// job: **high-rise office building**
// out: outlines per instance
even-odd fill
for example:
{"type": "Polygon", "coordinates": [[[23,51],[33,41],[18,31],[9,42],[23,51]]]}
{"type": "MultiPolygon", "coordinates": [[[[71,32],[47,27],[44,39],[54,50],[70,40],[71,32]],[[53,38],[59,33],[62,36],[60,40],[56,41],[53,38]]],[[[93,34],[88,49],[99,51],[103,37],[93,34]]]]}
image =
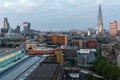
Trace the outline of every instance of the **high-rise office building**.
{"type": "Polygon", "coordinates": [[[99,5],[98,14],[97,23],[96,30],[96,34],[103,34],[104,32],[103,25],[102,14],[101,5],[99,5]]]}
{"type": "Polygon", "coordinates": [[[109,31],[110,35],[116,35],[118,32],[118,27],[117,29],[118,25],[118,22],[116,21],[109,23],[110,33],[109,31]]]}
{"type": "Polygon", "coordinates": [[[16,29],[19,34],[20,32],[20,26],[18,24],[16,29]]]}
{"type": "Polygon", "coordinates": [[[15,33],[20,33],[20,26],[18,24],[17,26],[14,30],[15,33]]]}
{"type": "Polygon", "coordinates": [[[3,33],[7,33],[9,30],[10,29],[10,25],[7,18],[4,18],[4,28],[1,29],[2,34],[3,33]]]}
{"type": "Polygon", "coordinates": [[[91,29],[89,27],[87,31],[87,36],[90,37],[91,35],[91,29]]]}
{"type": "Polygon", "coordinates": [[[9,30],[10,26],[10,25],[7,18],[4,18],[4,29],[5,29],[9,30]]]}
{"type": "Polygon", "coordinates": [[[30,33],[30,25],[32,25],[28,22],[24,22],[23,25],[24,30],[23,31],[25,34],[30,33]]]}

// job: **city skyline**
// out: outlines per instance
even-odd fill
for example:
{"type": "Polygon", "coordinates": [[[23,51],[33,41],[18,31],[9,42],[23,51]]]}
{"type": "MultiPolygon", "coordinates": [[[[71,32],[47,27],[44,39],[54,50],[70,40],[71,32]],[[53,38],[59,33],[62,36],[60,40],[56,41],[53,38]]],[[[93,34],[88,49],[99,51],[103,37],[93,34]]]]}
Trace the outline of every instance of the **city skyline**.
{"type": "Polygon", "coordinates": [[[118,21],[118,30],[120,30],[119,25],[119,19],[120,21],[119,14],[119,8],[120,4],[118,0],[114,1],[114,0],[93,0],[95,1],[87,0],[67,0],[63,1],[59,0],[55,0],[51,1],[47,0],[39,0],[41,1],[35,0],[15,0],[9,1],[11,0],[7,0],[3,1],[0,1],[0,9],[1,7],[0,14],[0,28],[3,28],[3,21],[4,17],[7,17],[11,27],[14,28],[18,25],[20,25],[23,29],[23,22],[25,22],[26,21],[31,23],[31,28],[33,29],[37,29],[42,31],[57,30],[63,30],[78,29],[82,29],[82,30],[86,29],[90,27],[92,28],[96,28],[98,9],[99,4],[101,4],[103,19],[103,25],[105,29],[109,30],[109,22],[116,20],[118,21]],[[109,1],[109,3],[107,2],[109,1]]]}

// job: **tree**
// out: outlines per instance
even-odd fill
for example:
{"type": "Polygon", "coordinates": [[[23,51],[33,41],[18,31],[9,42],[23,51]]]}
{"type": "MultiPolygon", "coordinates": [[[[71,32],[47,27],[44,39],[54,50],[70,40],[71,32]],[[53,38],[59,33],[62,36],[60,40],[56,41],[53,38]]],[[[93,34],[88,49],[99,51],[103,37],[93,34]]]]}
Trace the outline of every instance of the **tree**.
{"type": "Polygon", "coordinates": [[[85,80],[97,80],[97,78],[90,74],[86,74],[85,76],[85,80]]]}
{"type": "Polygon", "coordinates": [[[94,55],[96,58],[99,54],[97,50],[94,54],[94,55]]]}
{"type": "Polygon", "coordinates": [[[112,64],[105,59],[105,58],[101,56],[97,56],[95,60],[93,66],[94,64],[95,71],[99,74],[103,76],[105,80],[119,80],[120,76],[120,73],[119,75],[120,71],[120,69],[116,66],[118,65],[112,64]]]}
{"type": "Polygon", "coordinates": [[[103,71],[104,66],[108,64],[108,62],[103,59],[101,59],[98,63],[98,64],[95,68],[98,73],[102,74],[102,69],[103,71]]]}

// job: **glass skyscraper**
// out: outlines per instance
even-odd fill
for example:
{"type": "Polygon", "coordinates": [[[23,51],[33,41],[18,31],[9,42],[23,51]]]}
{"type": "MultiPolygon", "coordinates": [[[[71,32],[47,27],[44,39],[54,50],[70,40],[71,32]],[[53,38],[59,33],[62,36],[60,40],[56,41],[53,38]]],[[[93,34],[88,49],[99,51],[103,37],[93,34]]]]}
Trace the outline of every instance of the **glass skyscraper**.
{"type": "Polygon", "coordinates": [[[103,34],[104,32],[103,25],[102,14],[101,5],[99,5],[98,14],[97,25],[96,30],[96,34],[103,34]]]}
{"type": "Polygon", "coordinates": [[[7,33],[9,31],[10,27],[10,25],[8,21],[8,18],[4,18],[4,28],[1,29],[2,34],[3,33],[7,33]]]}
{"type": "Polygon", "coordinates": [[[24,22],[23,25],[24,30],[22,31],[26,34],[29,34],[30,32],[30,25],[32,25],[28,22],[24,22]]]}

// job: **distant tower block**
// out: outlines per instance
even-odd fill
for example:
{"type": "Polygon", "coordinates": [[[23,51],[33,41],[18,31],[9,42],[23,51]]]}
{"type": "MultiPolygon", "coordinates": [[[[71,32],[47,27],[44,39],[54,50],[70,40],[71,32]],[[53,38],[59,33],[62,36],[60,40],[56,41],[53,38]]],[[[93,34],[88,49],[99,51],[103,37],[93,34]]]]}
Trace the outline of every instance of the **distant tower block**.
{"type": "Polygon", "coordinates": [[[30,28],[31,24],[28,22],[24,22],[23,24],[24,32],[25,34],[29,34],[30,32],[30,28]]]}
{"type": "Polygon", "coordinates": [[[10,25],[7,18],[4,18],[4,29],[5,29],[9,30],[10,26],[10,25]]]}
{"type": "Polygon", "coordinates": [[[2,33],[7,33],[10,29],[10,25],[7,18],[4,18],[3,27],[1,30],[2,33]]]}
{"type": "Polygon", "coordinates": [[[6,29],[6,22],[4,18],[4,29],[6,29]]]}
{"type": "Polygon", "coordinates": [[[102,14],[101,5],[99,5],[98,14],[97,24],[96,29],[96,34],[103,34],[104,32],[103,25],[102,14]]]}
{"type": "Polygon", "coordinates": [[[89,36],[91,36],[91,31],[89,29],[87,32],[88,37],[89,36]]]}
{"type": "Polygon", "coordinates": [[[118,22],[116,21],[109,23],[110,30],[109,34],[110,32],[110,35],[117,35],[118,33],[118,22]]]}

